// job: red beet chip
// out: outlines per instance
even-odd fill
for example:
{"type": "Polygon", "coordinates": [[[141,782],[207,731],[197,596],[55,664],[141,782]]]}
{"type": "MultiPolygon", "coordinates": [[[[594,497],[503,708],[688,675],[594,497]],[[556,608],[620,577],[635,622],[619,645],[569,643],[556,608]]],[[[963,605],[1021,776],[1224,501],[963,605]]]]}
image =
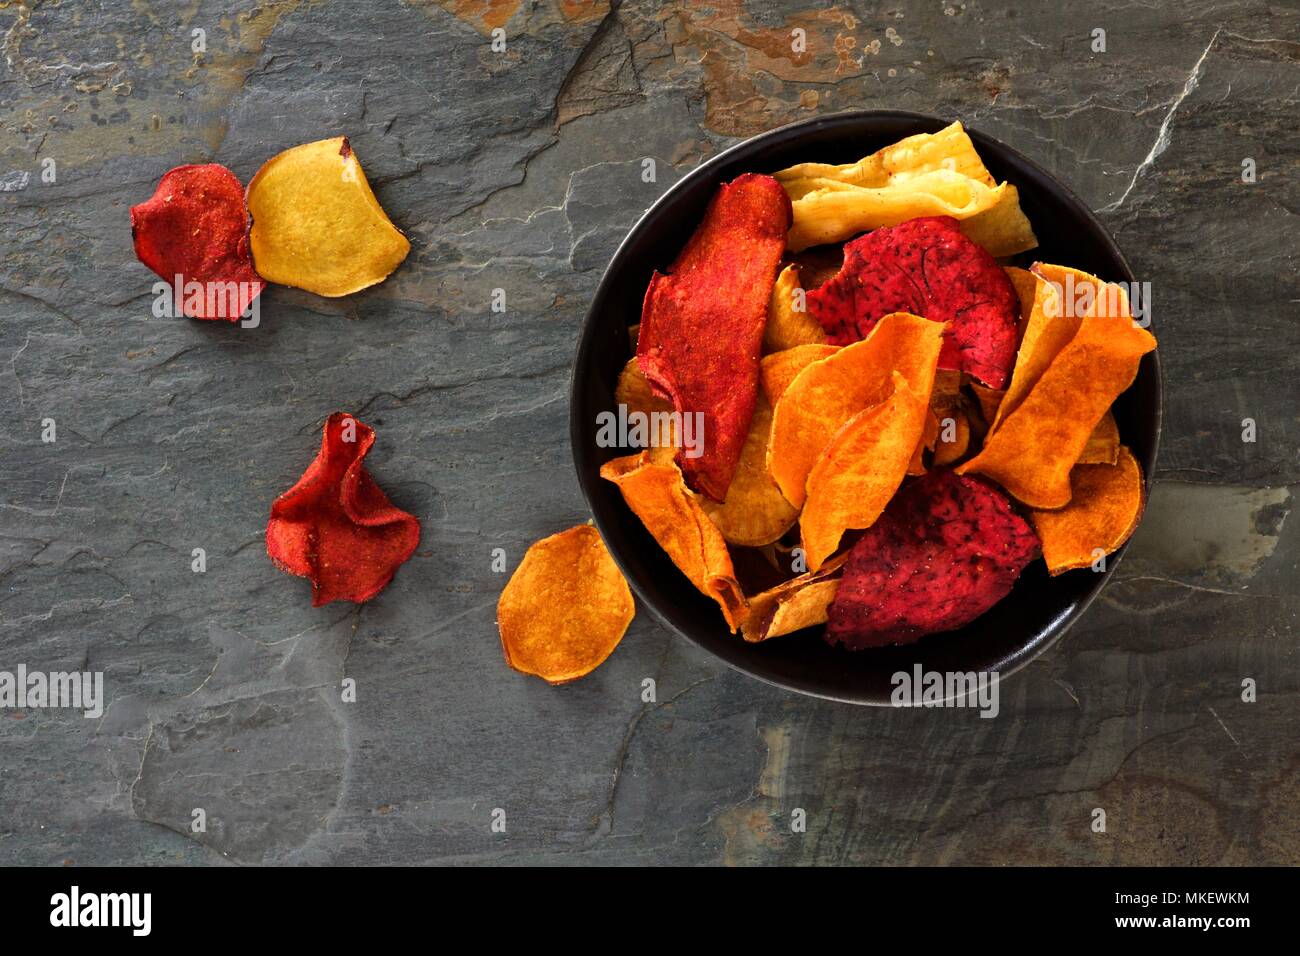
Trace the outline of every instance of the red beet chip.
{"type": "Polygon", "coordinates": [[[181,275],[180,295],[175,299],[175,307],[191,318],[237,320],[265,286],[253,267],[248,241],[249,219],[241,184],[231,171],[218,164],[180,166],[164,174],[152,198],[130,209],[135,254],[143,264],[171,284],[181,275]]]}
{"type": "Polygon", "coordinates": [[[914,642],[926,634],[955,630],[978,618],[1006,596],[1026,565],[1039,554],[1039,542],[1031,526],[1012,510],[1009,499],[990,484],[946,470],[935,470],[905,486],[850,551],[839,590],[830,608],[825,640],[853,650],[914,642]]]}
{"type": "Polygon", "coordinates": [[[791,204],[782,185],[770,176],[746,173],[717,189],[701,223],[666,274],[654,273],[644,298],[637,352],[638,367],[660,397],[667,398],[682,415],[703,413],[703,435],[683,428],[687,440],[703,441],[691,452],[678,453],[678,461],[690,486],[719,502],[725,499],[747,438],[757,396],[759,362],[769,300],[791,220],[791,204]]]}
{"type": "Polygon", "coordinates": [[[267,533],[267,552],[274,563],[284,571],[311,579],[314,607],[341,600],[363,603],[378,594],[417,547],[420,535],[419,519],[394,506],[366,471],[362,461],[374,443],[375,431],[345,413],[335,413],[326,421],[321,451],[296,484],[273,502],[267,533]]]}
{"type": "Polygon", "coordinates": [[[1016,359],[1020,302],[1006,273],[986,250],[965,237],[952,217],[923,217],[875,230],[844,245],[844,262],[838,274],[807,295],[807,311],[822,324],[832,344],[847,345],[866,337],[879,319],[893,312],[909,312],[931,320],[948,323],[938,367],[968,372],[989,388],[1003,388],[1016,359]]]}

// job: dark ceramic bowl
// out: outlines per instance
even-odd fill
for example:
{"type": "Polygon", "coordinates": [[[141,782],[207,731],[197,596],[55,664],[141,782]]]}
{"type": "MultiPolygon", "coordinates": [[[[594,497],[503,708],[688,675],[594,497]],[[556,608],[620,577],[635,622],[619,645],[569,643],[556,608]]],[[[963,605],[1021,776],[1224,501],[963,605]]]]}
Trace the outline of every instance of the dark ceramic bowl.
{"type": "MultiPolygon", "coordinates": [[[[643,297],[653,270],[668,266],[693,232],[717,186],[745,172],[770,173],[799,162],[848,163],[911,134],[938,131],[951,121],[905,111],[859,111],[812,119],[756,136],[712,158],[676,183],[644,215],[617,250],[597,290],[581,334],[571,385],[571,439],[578,478],[602,536],[642,603],[672,629],[744,673],[797,692],[845,702],[887,705],[892,690],[891,675],[919,663],[926,671],[998,671],[1004,678],[1052,645],[1084,611],[1113,572],[1124,549],[1109,558],[1107,572],[1075,571],[1051,579],[1041,561],[1033,562],[1004,601],[960,631],[931,635],[910,646],[853,652],[826,645],[818,627],[754,645],[729,632],[715,603],[698,592],[672,563],[625,504],[616,486],[598,477],[602,463],[627,451],[596,446],[597,413],[615,408],[614,391],[621,370],[632,354],[627,327],[639,321],[643,297]]],[[[1021,205],[1034,227],[1041,246],[1018,258],[1026,265],[1036,260],[1068,265],[1116,282],[1135,278],[1121,251],[1089,209],[1052,175],[1011,148],[975,130],[968,130],[987,167],[999,181],[1008,180],[1019,189],[1021,205]]],[[[1161,417],[1160,367],[1155,352],[1144,357],[1135,383],[1117,402],[1114,409],[1121,436],[1142,466],[1149,486],[1157,451],[1161,417]]]]}

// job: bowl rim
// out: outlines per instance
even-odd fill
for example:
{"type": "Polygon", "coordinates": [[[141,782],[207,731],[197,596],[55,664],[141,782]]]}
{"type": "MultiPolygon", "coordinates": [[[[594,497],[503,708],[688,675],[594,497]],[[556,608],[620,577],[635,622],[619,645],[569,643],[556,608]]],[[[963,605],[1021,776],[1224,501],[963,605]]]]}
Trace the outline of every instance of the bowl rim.
{"type": "MultiPolygon", "coordinates": [[[[817,129],[876,119],[914,120],[947,125],[958,120],[977,146],[984,143],[1037,173],[1082,214],[1104,241],[1107,253],[1119,264],[1125,281],[1136,282],[1131,265],[1111,233],[1089,205],[1055,175],[1008,144],[966,124],[965,120],[912,111],[885,109],[859,109],[821,115],[781,125],[736,142],[684,174],[649,205],[628,230],[610,258],[592,295],[579,332],[568,390],[570,455],[591,519],[604,540],[609,541],[608,529],[593,505],[589,478],[580,466],[576,450],[584,437],[575,410],[580,403],[580,370],[587,367],[595,338],[593,331],[598,319],[598,307],[607,297],[629,246],[648,220],[694,182],[709,176],[736,154],[770,140],[788,140],[817,129]]],[[[831,702],[874,707],[895,707],[887,700],[849,697],[790,684],[722,656],[666,618],[612,548],[608,550],[637,597],[662,627],[743,675],[784,691],[831,702]]],[[[999,683],[1029,665],[1057,643],[1084,614],[1107,585],[1131,543],[1132,537],[1107,558],[1107,574],[1061,619],[1049,626],[1049,632],[1027,653],[1028,643],[1009,653],[985,672],[996,673],[999,683]]],[[[1143,357],[1151,360],[1150,372],[1155,396],[1150,454],[1142,461],[1144,489],[1143,511],[1149,503],[1162,434],[1164,405],[1162,363],[1157,348],[1143,357]]],[[[953,698],[945,696],[941,704],[953,698]]]]}

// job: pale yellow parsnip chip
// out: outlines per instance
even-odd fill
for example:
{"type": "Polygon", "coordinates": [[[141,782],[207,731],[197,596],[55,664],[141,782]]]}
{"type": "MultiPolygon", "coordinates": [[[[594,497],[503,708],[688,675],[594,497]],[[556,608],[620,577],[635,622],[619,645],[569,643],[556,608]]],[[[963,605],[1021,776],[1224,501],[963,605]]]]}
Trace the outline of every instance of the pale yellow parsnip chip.
{"type": "Polygon", "coordinates": [[[960,229],[966,237],[996,257],[1009,256],[1035,248],[1039,244],[1028,219],[1020,207],[1018,191],[1013,184],[1005,183],[996,188],[1001,191],[992,205],[970,217],[960,220],[960,229]]]}
{"type": "Polygon", "coordinates": [[[772,543],[781,537],[797,520],[798,512],[785,498],[767,470],[767,450],[772,417],[771,406],[761,392],[757,398],[748,434],[724,502],[720,504],[703,497],[699,503],[727,542],[737,545],[755,547],[772,543]]]}
{"type": "Polygon", "coordinates": [[[723,536],[701,508],[700,497],[686,487],[681,471],[673,461],[657,461],[646,452],[610,460],[601,469],[600,476],[617,484],[626,503],[675,564],[697,589],[717,602],[730,629],[734,633],[745,616],[746,604],[723,536]]]}
{"type": "Polygon", "coordinates": [[[961,221],[962,232],[995,256],[1012,255],[1037,245],[1027,221],[1020,210],[1016,188],[1006,183],[993,187],[941,169],[901,184],[876,188],[820,189],[792,201],[794,220],[787,240],[788,250],[796,252],[814,245],[844,241],[862,232],[926,216],[951,216],[961,221]]]}
{"type": "Polygon", "coordinates": [[[330,297],[347,295],[383,281],[406,258],[411,244],[389,219],[375,197],[346,136],[301,145],[277,154],[262,166],[247,186],[247,204],[252,220],[250,244],[256,270],[264,279],[330,297]]]}
{"type": "Polygon", "coordinates": [[[555,685],[569,682],[590,673],[609,656],[621,640],[635,613],[634,602],[629,587],[609,554],[596,528],[584,524],[533,543],[501,594],[496,612],[504,656],[508,666],[523,673],[535,675],[555,685]]]}
{"type": "Polygon", "coordinates": [[[960,122],[955,122],[937,132],[912,135],[879,150],[854,163],[839,165],[816,163],[802,163],[775,173],[775,177],[784,185],[806,179],[815,178],[861,187],[878,187],[901,182],[937,170],[948,170],[993,187],[996,183],[983,164],[970,138],[960,122]]]}
{"type": "Polygon", "coordinates": [[[818,458],[842,425],[863,409],[883,401],[893,390],[891,373],[898,370],[927,403],[934,383],[942,336],[943,325],[906,313],[893,313],[880,319],[865,339],[845,347],[822,359],[808,364],[787,387],[775,405],[771,438],[768,450],[768,469],[786,498],[798,508],[805,500],[805,482],[818,458]]]}
{"type": "Polygon", "coordinates": [[[809,571],[817,571],[837,549],[846,530],[868,528],[875,522],[901,484],[923,434],[928,408],[929,390],[915,391],[898,371],[891,373],[892,392],[886,399],[858,413],[838,430],[819,458],[807,479],[807,498],[800,517],[801,539],[809,571]]]}

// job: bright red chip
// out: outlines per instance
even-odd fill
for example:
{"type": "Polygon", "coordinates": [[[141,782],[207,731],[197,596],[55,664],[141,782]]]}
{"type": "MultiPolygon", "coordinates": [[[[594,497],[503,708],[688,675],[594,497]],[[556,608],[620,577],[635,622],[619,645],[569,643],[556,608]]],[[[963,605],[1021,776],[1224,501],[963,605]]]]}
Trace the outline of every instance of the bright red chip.
{"type": "Polygon", "coordinates": [[[831,344],[846,345],[864,338],[881,317],[894,312],[906,312],[948,324],[938,368],[966,371],[990,388],[1003,388],[1016,357],[1020,305],[1014,286],[990,254],[961,233],[956,219],[949,217],[923,217],[875,230],[844,245],[844,263],[837,275],[807,295],[807,308],[828,333],[831,344]]]}
{"type": "Polygon", "coordinates": [[[419,519],[394,506],[366,471],[362,461],[374,443],[375,431],[346,413],[335,413],[326,420],[320,453],[296,484],[273,502],[267,533],[267,551],[273,562],[286,572],[311,579],[314,607],[342,599],[362,604],[378,594],[417,547],[420,535],[419,519]]]}
{"type": "MultiPolygon", "coordinates": [[[[760,354],[769,300],[791,220],[791,204],[783,187],[773,177],[747,173],[720,187],[712,199],[703,220],[666,274],[654,273],[644,299],[637,354],[638,366],[657,394],[671,401],[681,414],[703,413],[703,434],[699,446],[681,451],[677,458],[690,486],[719,502],[724,500],[741,455],[756,402],[760,354]]],[[[683,430],[688,445],[695,430],[683,430]]]]}
{"type": "Polygon", "coordinates": [[[1025,566],[1039,553],[1039,541],[1030,525],[1012,510],[1009,500],[1002,492],[981,480],[958,476],[948,469],[935,469],[902,488],[883,513],[851,549],[839,589],[829,611],[826,640],[853,650],[914,642],[927,634],[959,629],[986,612],[1008,594],[1025,566]]]}
{"type": "Polygon", "coordinates": [[[135,253],[141,262],[169,283],[181,277],[175,308],[191,318],[237,321],[266,285],[254,269],[248,239],[250,221],[241,184],[231,171],[218,164],[180,166],[164,174],[153,196],[146,202],[130,208],[135,253]]]}

